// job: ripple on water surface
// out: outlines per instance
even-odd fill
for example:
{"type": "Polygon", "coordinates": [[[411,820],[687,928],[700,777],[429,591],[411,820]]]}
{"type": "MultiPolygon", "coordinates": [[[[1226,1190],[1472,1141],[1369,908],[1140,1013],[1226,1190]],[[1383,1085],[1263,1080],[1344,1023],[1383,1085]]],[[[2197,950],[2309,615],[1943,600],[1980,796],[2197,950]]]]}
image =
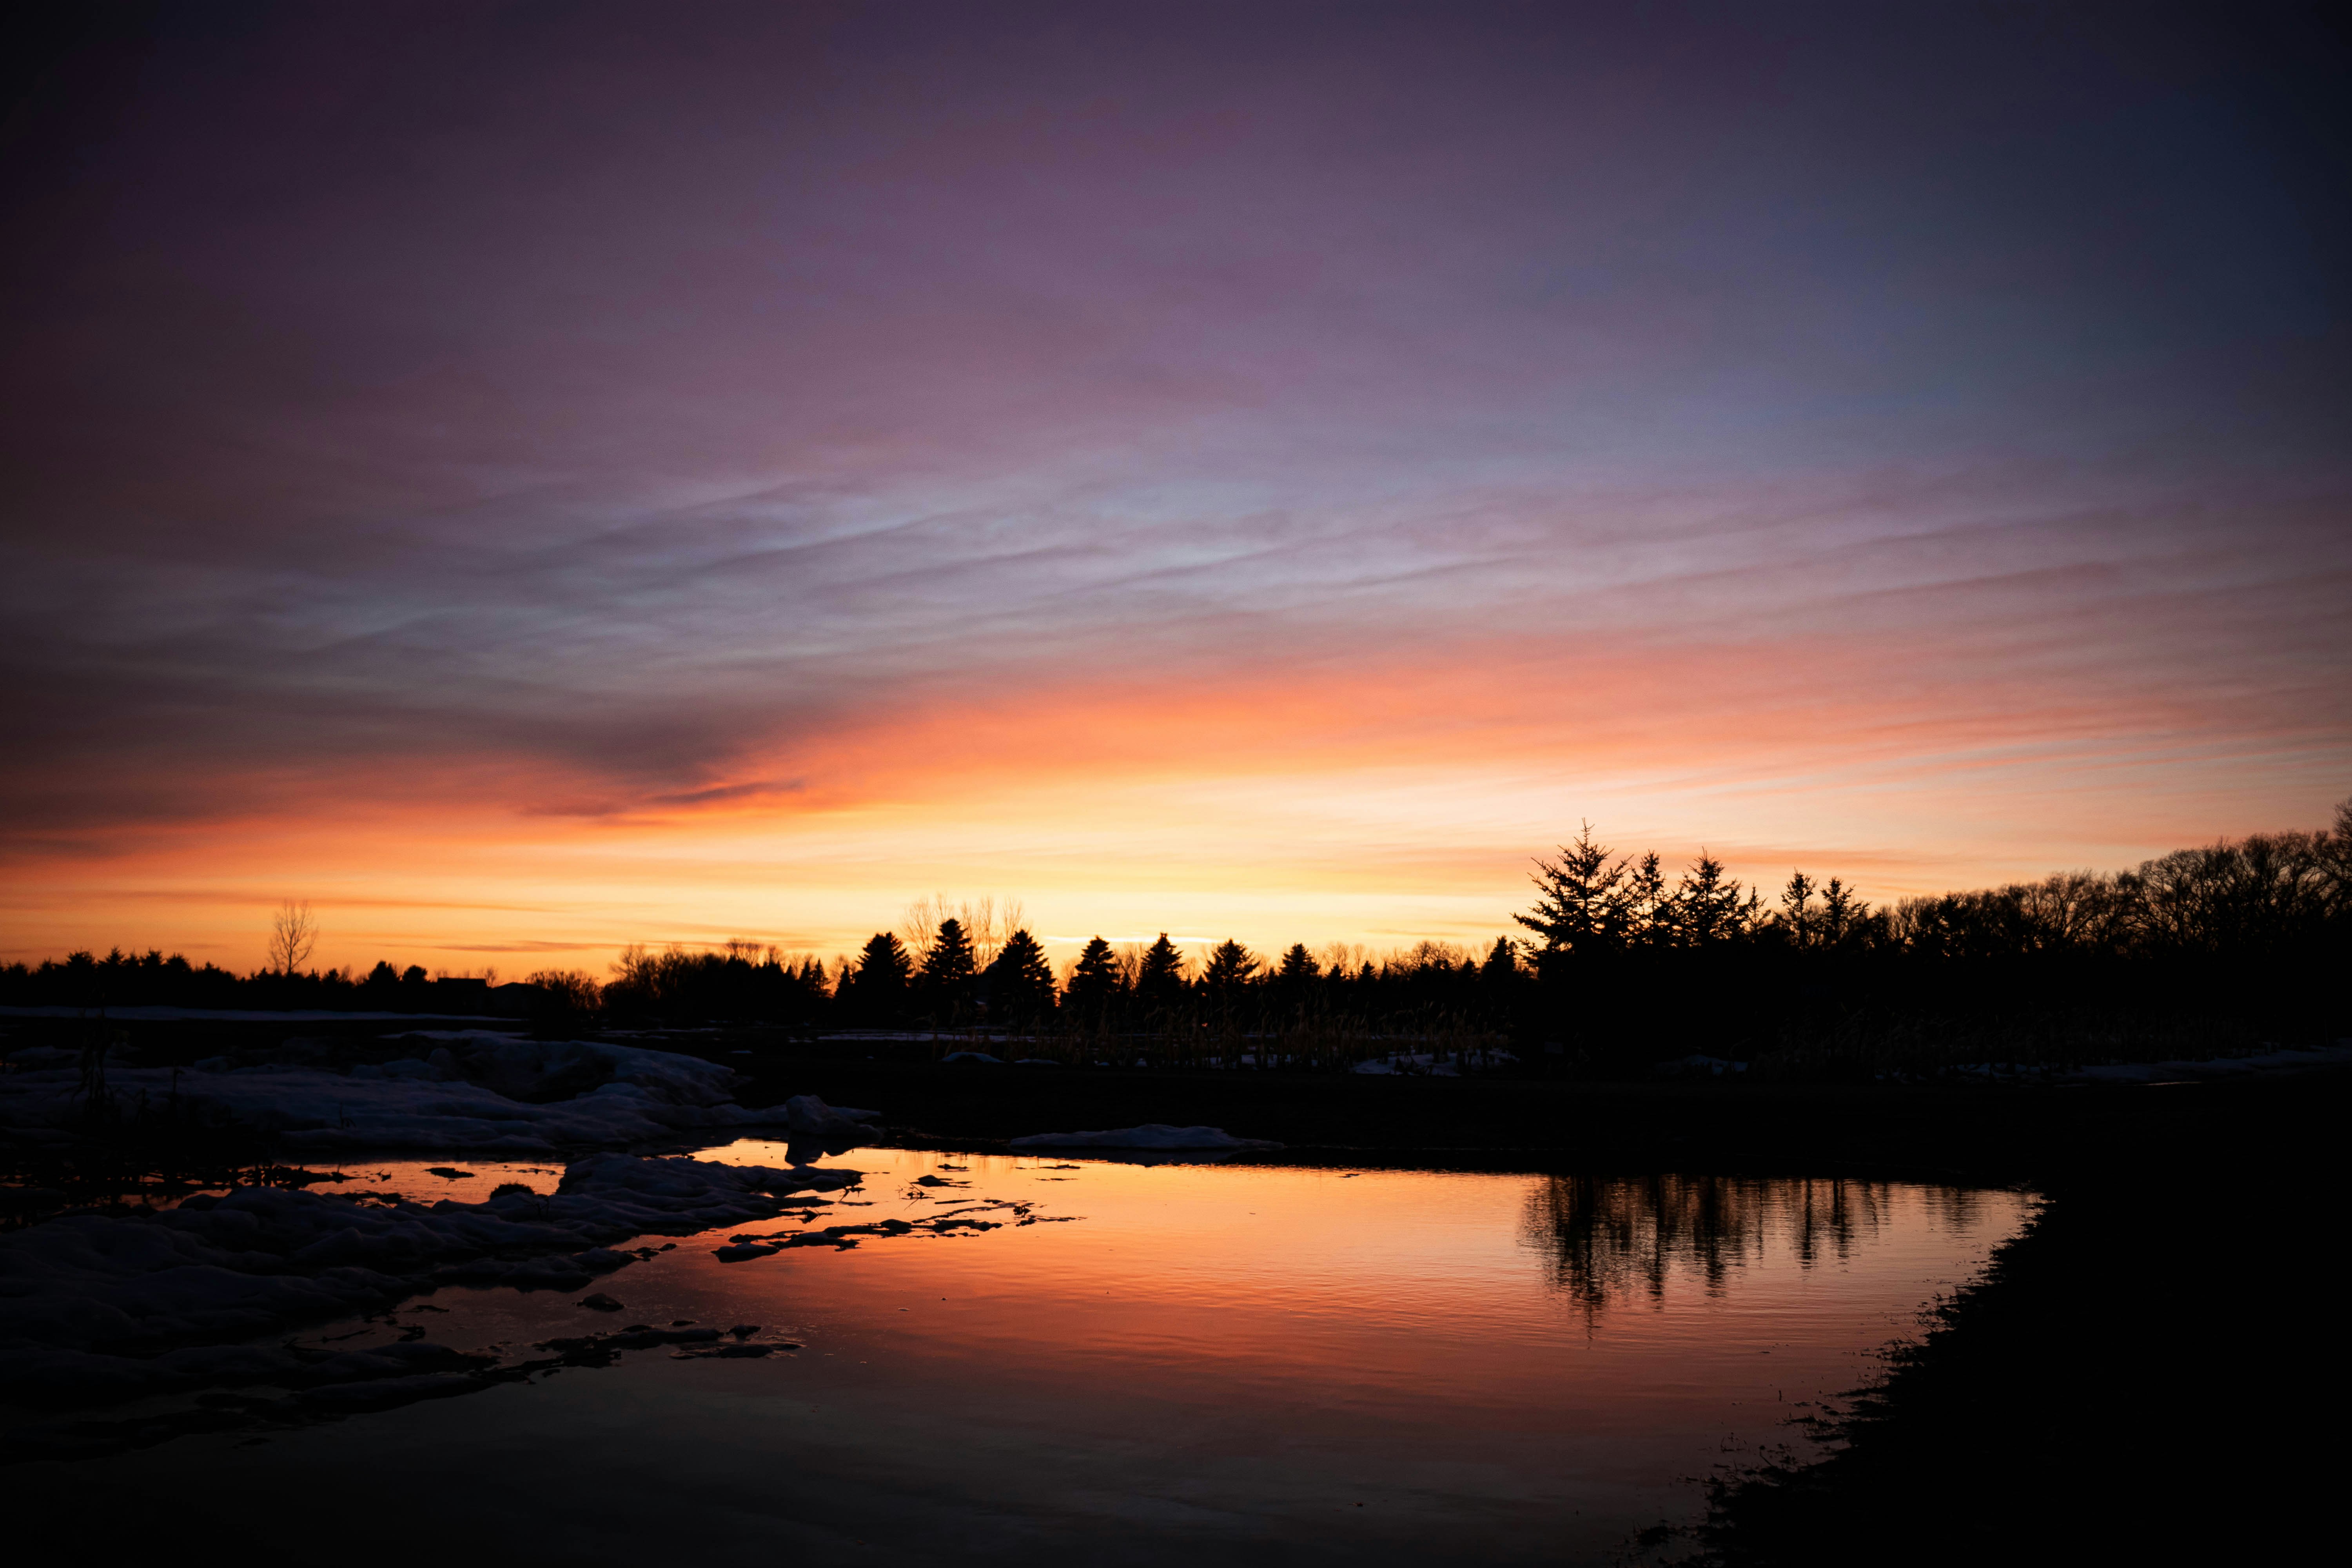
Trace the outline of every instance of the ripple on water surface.
{"type": "MultiPolygon", "coordinates": [[[[911,1234],[719,1262],[725,1233],[693,1238],[599,1283],[624,1309],[614,1317],[543,1292],[442,1290],[425,1321],[439,1342],[525,1356],[533,1342],[627,1323],[751,1325],[804,1347],[761,1360],[670,1361],[663,1351],[272,1438],[194,1438],[103,1461],[39,1467],[63,1502],[131,1487],[178,1531],[215,1515],[249,1541],[318,1541],[368,1518],[368,1541],[390,1552],[459,1544],[518,1560],[715,1561],[804,1547],[907,1559],[998,1560],[1050,1551],[1079,1562],[1374,1560],[1604,1560],[1643,1527],[1698,1517],[1701,1478],[1804,1439],[1788,1422],[1870,1376],[1878,1347],[1917,1331],[1918,1309],[1967,1278],[2031,1213],[2026,1194],[1883,1184],[1690,1177],[1566,1178],[1022,1159],[862,1149],[831,1162],[869,1173],[810,1226],[967,1212],[1001,1228],[911,1234]],[[225,1499],[276,1499],[260,1516],[225,1499]]],[[[372,1186],[476,1202],[502,1181],[552,1188],[550,1168],[400,1161],[352,1166],[372,1186]]],[[[699,1158],[779,1165],[782,1146],[750,1140],[699,1158]]]]}

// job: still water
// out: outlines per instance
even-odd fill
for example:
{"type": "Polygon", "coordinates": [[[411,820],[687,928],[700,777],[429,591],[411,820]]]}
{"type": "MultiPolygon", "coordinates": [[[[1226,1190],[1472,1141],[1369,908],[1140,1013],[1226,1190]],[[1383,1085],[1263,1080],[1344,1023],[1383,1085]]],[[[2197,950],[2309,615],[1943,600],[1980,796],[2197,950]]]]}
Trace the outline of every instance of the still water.
{"type": "MultiPolygon", "coordinates": [[[[1870,1376],[1886,1342],[1917,1335],[1919,1309],[1968,1279],[2032,1211],[2021,1194],[1866,1183],[1680,1177],[1570,1178],[1020,1159],[865,1149],[837,1160],[869,1175],[822,1225],[922,1215],[980,1199],[1016,1199],[1045,1223],[717,1262],[714,1233],[599,1282],[625,1310],[603,1317],[548,1293],[441,1291],[425,1321],[436,1342],[524,1356],[531,1341],[633,1323],[761,1324],[804,1347],[764,1360],[672,1361],[660,1352],[270,1438],[196,1437],[112,1459],[16,1471],[67,1509],[131,1497],[171,1533],[224,1528],[279,1562],[485,1552],[503,1562],[760,1562],[801,1550],[856,1560],[1113,1563],[1361,1561],[1605,1562],[1632,1556],[1637,1531],[1700,1517],[1703,1479],[1775,1447],[1807,1451],[1798,1418],[1870,1376]]],[[[450,1179],[405,1161],[365,1165],[370,1184],[474,1200],[500,1180],[554,1185],[544,1167],[474,1165],[450,1179]]],[[[699,1157],[780,1165],[782,1147],[751,1140],[699,1157]]],[[[142,1523],[126,1516],[93,1528],[91,1548],[137,1545],[142,1523]]],[[[307,1337],[381,1331],[348,1323],[307,1337]]]]}

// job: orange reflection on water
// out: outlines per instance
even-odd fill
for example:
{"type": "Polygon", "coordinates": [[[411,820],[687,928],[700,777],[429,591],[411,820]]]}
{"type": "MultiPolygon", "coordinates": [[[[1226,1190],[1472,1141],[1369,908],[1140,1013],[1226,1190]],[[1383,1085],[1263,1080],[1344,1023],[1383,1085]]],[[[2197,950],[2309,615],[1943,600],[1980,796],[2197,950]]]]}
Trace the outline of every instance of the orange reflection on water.
{"type": "MultiPolygon", "coordinates": [[[[1920,1305],[1966,1277],[2028,1214],[2024,1196],[1883,1184],[1665,1177],[1633,1181],[1046,1161],[859,1150],[838,1162],[871,1172],[860,1208],[816,1223],[918,1215],[977,1196],[1036,1202],[1038,1216],[1077,1216],[975,1236],[867,1242],[850,1253],[801,1250],[730,1266],[695,1247],[676,1266],[677,1315],[784,1322],[810,1346],[795,1381],[832,1383],[856,1365],[844,1394],[869,1403],[900,1397],[937,1419],[1032,1435],[1040,1450],[1150,1451],[1141,1484],[1193,1500],[1260,1498],[1270,1465],[1287,1476],[1278,1513],[1371,1487],[1439,1521],[1508,1499],[1512,1531],[1563,1511],[1630,1527],[1697,1507],[1687,1479],[1762,1443],[1793,1442],[1786,1418],[1868,1376],[1867,1352],[1915,1328],[1920,1305]],[[929,1190],[909,1184],[925,1173],[971,1185],[929,1190]]],[[[749,1142],[704,1157],[773,1163],[780,1147],[749,1142]]]]}
{"type": "MultiPolygon", "coordinates": [[[[1966,1279],[2031,1213],[2029,1195],[1895,1184],[1664,1176],[1616,1179],[1062,1161],[859,1149],[835,1161],[869,1174],[809,1223],[821,1226],[937,1214],[979,1199],[1026,1204],[1034,1222],[976,1234],[867,1236],[852,1250],[805,1247],[730,1265],[711,1255],[727,1234],[701,1236],[599,1281],[625,1308],[609,1320],[543,1293],[441,1291],[434,1337],[454,1344],[528,1342],[625,1322],[756,1323],[804,1347],[761,1361],[670,1362],[657,1353],[354,1425],[302,1450],[234,1460],[303,1488],[426,1455],[458,1505],[477,1489],[481,1529],[506,1529],[486,1475],[582,1499],[606,1530],[668,1530],[676,1497],[729,1477],[721,1511],[697,1523],[716,1555],[761,1545],[866,1546],[904,1560],[1012,1560],[1050,1548],[1084,1561],[1301,1560],[1607,1558],[1647,1525],[1696,1520],[1706,1475],[1805,1441],[1788,1422],[1869,1378],[1885,1342],[1916,1331],[1920,1307],[1966,1279]]],[[[774,1165],[782,1145],[747,1140],[698,1157],[774,1165]]],[[[404,1161],[372,1170],[420,1196],[446,1184],[404,1161]]]]}

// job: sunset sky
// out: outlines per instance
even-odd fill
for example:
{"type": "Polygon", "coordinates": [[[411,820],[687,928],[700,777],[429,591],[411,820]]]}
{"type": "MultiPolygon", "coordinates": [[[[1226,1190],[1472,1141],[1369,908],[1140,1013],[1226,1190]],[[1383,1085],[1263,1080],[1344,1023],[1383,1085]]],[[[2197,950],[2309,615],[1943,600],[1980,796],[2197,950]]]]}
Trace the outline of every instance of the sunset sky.
{"type": "Polygon", "coordinates": [[[2155,21],[2160,8],[1329,6],[1326,5],[194,5],[51,43],[23,72],[1,150],[5,509],[0,512],[0,961],[121,944],[251,968],[279,900],[313,903],[323,964],[599,968],[620,944],[746,938],[834,954],[929,894],[1016,896],[1057,959],[1085,936],[1489,942],[1526,901],[1526,865],[1590,819],[1617,847],[1719,854],[1745,879],[1842,873],[1874,900],[2138,858],[2225,834],[2321,824],[2352,784],[2352,166],[2336,40],[2294,20],[2155,21]]]}

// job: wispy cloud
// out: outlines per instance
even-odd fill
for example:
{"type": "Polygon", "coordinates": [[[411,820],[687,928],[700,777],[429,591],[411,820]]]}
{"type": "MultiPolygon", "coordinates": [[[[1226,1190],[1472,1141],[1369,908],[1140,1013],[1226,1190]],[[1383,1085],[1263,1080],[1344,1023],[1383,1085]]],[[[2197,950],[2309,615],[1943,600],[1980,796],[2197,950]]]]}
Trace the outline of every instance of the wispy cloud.
{"type": "Polygon", "coordinates": [[[232,37],[168,25],[110,135],[67,161],[37,122],[18,144],[28,226],[51,237],[6,258],[5,444],[15,489],[0,551],[9,755],[0,766],[0,855],[41,886],[18,930],[109,898],[92,867],[170,865],[221,895],[236,875],[365,881],[357,856],[573,858],[556,900],[643,908],[636,874],[658,862],[677,905],[730,897],[699,836],[751,831],[843,868],[804,936],[874,918],[850,891],[950,854],[1003,883],[1003,841],[1051,867],[1056,826],[1103,878],[1161,879],[1156,825],[1120,840],[1118,813],[1156,808],[1225,835],[1188,850],[1237,889],[1265,867],[1341,883],[1284,855],[1304,823],[1409,882],[1415,833],[1444,845],[1464,904],[1512,895],[1487,870],[1599,807],[1784,858],[1814,842],[1905,880],[1990,873],[2022,854],[2117,853],[2195,817],[2200,835],[2310,816],[2352,772],[2352,471],[2339,298],[2347,249],[2323,159],[2266,110],[2237,47],[2150,28],[2021,33],[1917,14],[1566,22],[1509,12],[1367,17],[1339,38],[1299,17],[1071,14],[1033,35],[958,14],[672,17],[657,37],[593,10],[566,26],[558,65],[537,22],[475,16],[437,30],[289,12],[232,37]]]}

